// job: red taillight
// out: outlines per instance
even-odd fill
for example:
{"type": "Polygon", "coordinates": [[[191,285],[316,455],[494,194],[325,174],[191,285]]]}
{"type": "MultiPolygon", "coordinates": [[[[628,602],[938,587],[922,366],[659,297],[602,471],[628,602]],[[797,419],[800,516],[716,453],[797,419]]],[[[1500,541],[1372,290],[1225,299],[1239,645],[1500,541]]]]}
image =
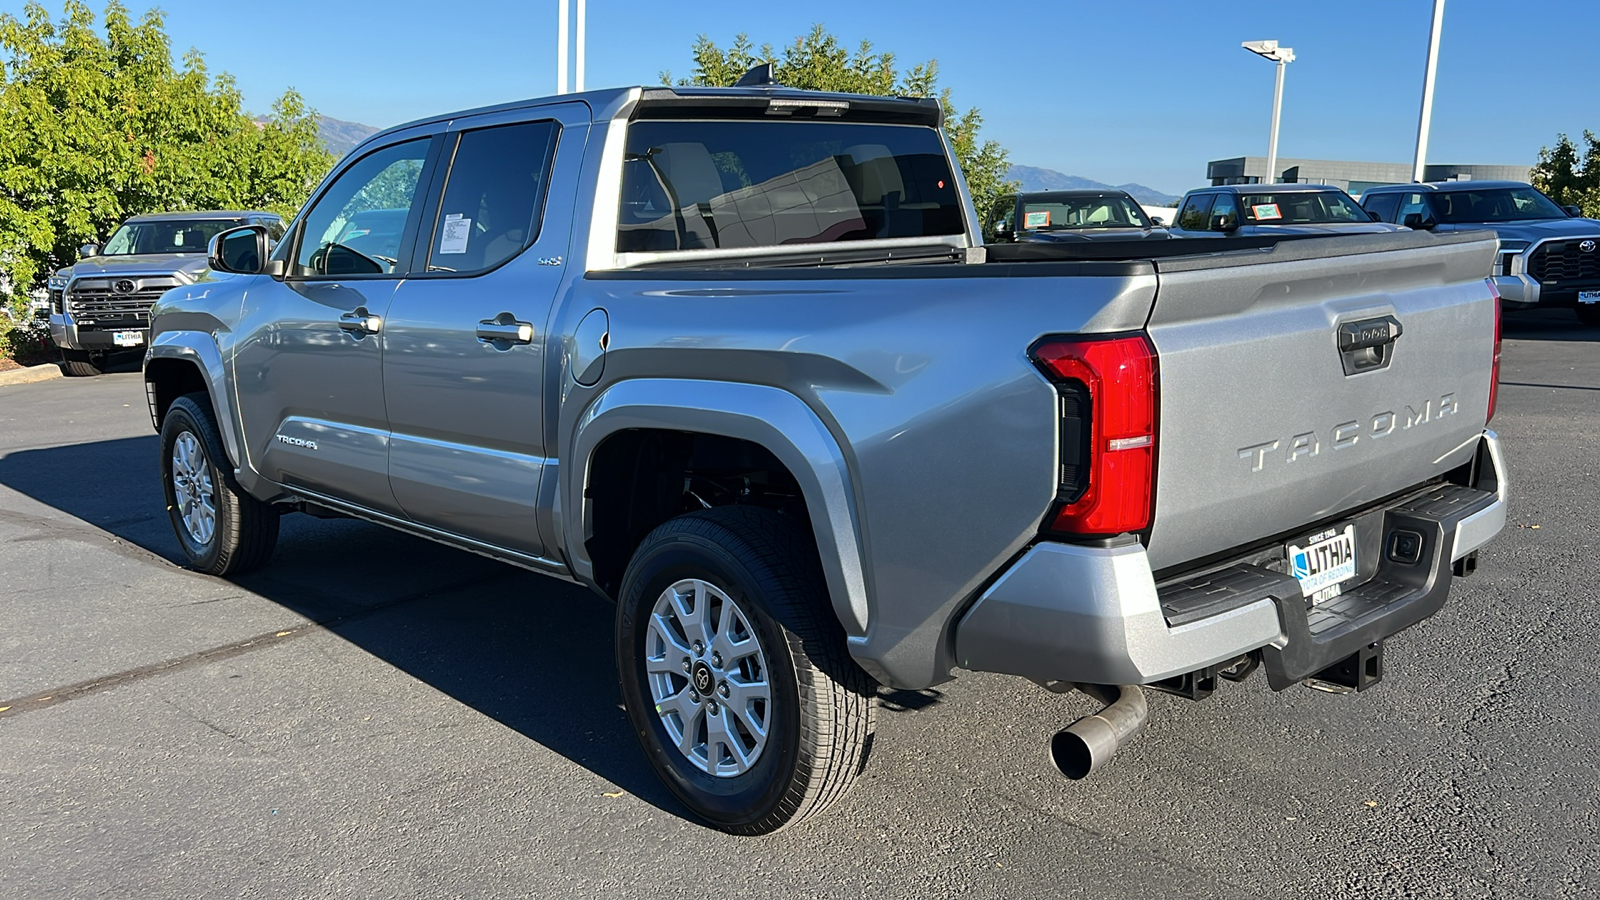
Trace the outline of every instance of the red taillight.
{"type": "Polygon", "coordinates": [[[1492,279],[1485,279],[1494,298],[1495,310],[1495,324],[1493,349],[1491,383],[1489,389],[1489,396],[1487,416],[1486,420],[1492,420],[1496,412],[1502,350],[1501,309],[1501,299],[1497,289],[1492,279]]]}
{"type": "Polygon", "coordinates": [[[1144,335],[1093,340],[1073,339],[1047,339],[1036,345],[1031,354],[1053,380],[1079,382],[1087,389],[1089,402],[1087,486],[1079,496],[1057,508],[1050,520],[1048,530],[1079,535],[1106,535],[1142,531],[1150,525],[1154,487],[1157,401],[1157,357],[1153,346],[1144,335]]]}

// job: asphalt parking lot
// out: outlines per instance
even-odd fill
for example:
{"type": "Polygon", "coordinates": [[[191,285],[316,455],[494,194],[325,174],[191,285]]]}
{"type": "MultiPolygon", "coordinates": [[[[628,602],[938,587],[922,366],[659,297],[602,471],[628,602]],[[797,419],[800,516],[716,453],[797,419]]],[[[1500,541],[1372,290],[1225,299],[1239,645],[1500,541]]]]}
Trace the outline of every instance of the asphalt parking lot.
{"type": "Polygon", "coordinates": [[[823,817],[768,839],[733,839],[689,822],[646,765],[620,709],[610,646],[611,606],[584,590],[360,522],[288,517],[273,565],[233,583],[181,570],[157,479],[156,447],[137,372],[0,388],[0,708],[0,897],[784,897],[1582,897],[1600,890],[1600,691],[1596,514],[1600,501],[1600,331],[1581,329],[1567,313],[1508,319],[1498,418],[1512,474],[1512,520],[1439,615],[1387,643],[1385,682],[1360,696],[1270,690],[1260,677],[1196,703],[1154,694],[1150,727],[1093,780],[1069,783],[1046,768],[1049,734],[1093,707],[1083,696],[1057,697],[1016,679],[968,674],[931,692],[883,695],[872,766],[850,796],[823,817]]]}

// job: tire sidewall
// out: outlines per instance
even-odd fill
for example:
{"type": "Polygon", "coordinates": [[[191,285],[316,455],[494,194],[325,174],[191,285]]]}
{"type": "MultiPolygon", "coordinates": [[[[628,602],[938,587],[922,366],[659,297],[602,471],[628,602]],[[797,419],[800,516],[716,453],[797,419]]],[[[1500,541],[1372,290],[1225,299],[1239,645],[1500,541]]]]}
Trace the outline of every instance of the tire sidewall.
{"type": "Polygon", "coordinates": [[[736,827],[758,821],[774,811],[789,793],[797,774],[802,714],[795,667],[784,629],[775,621],[764,599],[772,574],[753,572],[731,551],[701,535],[677,533],[659,542],[647,542],[629,569],[619,605],[617,632],[618,665],[625,708],[653,766],[672,792],[698,814],[719,825],[736,827]],[[648,620],[656,602],[668,586],[688,578],[700,578],[723,590],[742,610],[765,655],[768,682],[771,687],[771,726],[761,756],[749,771],[736,777],[716,777],[699,770],[677,749],[656,712],[643,663],[648,620]]]}
{"type": "Polygon", "coordinates": [[[222,538],[233,512],[226,499],[226,487],[223,474],[215,462],[215,444],[206,426],[194,412],[188,398],[179,398],[169,409],[163,421],[161,433],[161,470],[163,489],[171,523],[185,555],[192,567],[201,570],[209,570],[217,564],[222,548],[222,538]],[[172,453],[179,436],[185,432],[193,434],[204,452],[213,487],[213,496],[217,520],[211,541],[203,545],[192,540],[182,519],[176,495],[172,469],[172,453]]]}

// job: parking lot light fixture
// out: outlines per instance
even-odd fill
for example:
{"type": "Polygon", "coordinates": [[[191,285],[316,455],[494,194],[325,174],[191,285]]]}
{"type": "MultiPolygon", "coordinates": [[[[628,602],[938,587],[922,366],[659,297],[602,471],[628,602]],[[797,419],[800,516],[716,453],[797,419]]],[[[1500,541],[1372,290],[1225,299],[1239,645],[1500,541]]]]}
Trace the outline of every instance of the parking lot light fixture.
{"type": "Polygon", "coordinates": [[[1242,42],[1241,47],[1276,63],[1276,74],[1267,163],[1268,183],[1277,181],[1277,149],[1285,66],[1296,58],[1292,48],[1280,47],[1277,40],[1242,42]]]}

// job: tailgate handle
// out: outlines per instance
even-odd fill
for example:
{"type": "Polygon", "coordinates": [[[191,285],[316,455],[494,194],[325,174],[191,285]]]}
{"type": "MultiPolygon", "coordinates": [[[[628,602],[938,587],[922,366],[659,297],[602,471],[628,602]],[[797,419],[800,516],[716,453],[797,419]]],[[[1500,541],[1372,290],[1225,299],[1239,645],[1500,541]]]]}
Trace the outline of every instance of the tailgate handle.
{"type": "Polygon", "coordinates": [[[1337,331],[1337,347],[1341,355],[1345,376],[1387,368],[1392,359],[1395,342],[1403,332],[1401,324],[1393,315],[1339,324],[1337,331]]]}

